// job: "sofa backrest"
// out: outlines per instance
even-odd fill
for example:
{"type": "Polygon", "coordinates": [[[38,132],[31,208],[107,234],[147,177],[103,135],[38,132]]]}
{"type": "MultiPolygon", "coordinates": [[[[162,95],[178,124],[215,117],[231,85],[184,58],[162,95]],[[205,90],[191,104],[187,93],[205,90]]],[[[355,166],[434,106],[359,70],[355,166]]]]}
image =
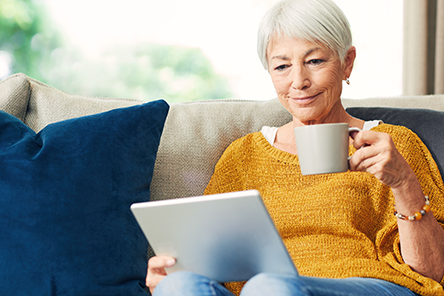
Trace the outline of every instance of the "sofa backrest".
{"type": "Polygon", "coordinates": [[[251,132],[259,131],[263,125],[274,126],[280,126],[290,121],[291,117],[277,100],[265,101],[223,100],[216,101],[194,102],[172,105],[165,126],[158,152],[152,184],[152,199],[165,199],[201,195],[212,176],[216,163],[231,142],[251,132]]]}
{"type": "MultiPolygon", "coordinates": [[[[165,126],[158,152],[151,189],[151,199],[156,200],[201,195],[213,172],[216,163],[225,149],[232,141],[249,133],[259,131],[263,125],[280,126],[290,121],[292,117],[281,105],[277,99],[266,101],[240,100],[217,100],[172,104],[165,126]]],[[[68,94],[32,79],[22,74],[16,74],[0,82],[0,109],[16,116],[37,132],[50,123],[62,120],[142,103],[141,101],[130,99],[88,97],[68,94]]],[[[344,107],[362,107],[355,109],[347,109],[352,115],[365,119],[377,118],[389,123],[405,125],[418,133],[431,151],[440,168],[444,167],[444,139],[439,131],[443,113],[424,110],[401,110],[374,107],[394,107],[444,110],[444,95],[429,96],[382,98],[357,100],[343,99],[344,107]],[[435,130],[429,129],[436,126],[435,130]]]]}

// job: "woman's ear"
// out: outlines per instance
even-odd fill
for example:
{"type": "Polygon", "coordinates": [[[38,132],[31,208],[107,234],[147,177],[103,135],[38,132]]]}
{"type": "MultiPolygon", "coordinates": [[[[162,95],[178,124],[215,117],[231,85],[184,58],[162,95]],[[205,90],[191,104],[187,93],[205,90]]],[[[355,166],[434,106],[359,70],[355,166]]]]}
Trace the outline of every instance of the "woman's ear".
{"type": "Polygon", "coordinates": [[[344,79],[350,77],[351,73],[353,69],[354,62],[356,57],[356,48],[353,46],[351,46],[347,52],[344,61],[344,75],[345,75],[344,79]]]}

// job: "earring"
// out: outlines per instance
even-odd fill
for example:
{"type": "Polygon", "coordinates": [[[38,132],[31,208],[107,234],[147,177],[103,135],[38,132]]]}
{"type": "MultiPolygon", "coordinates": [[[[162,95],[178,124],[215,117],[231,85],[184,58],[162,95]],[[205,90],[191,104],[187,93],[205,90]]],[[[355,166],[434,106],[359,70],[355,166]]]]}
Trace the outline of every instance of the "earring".
{"type": "Polygon", "coordinates": [[[350,85],[350,82],[347,76],[345,79],[346,84],[349,85],[350,85]]]}

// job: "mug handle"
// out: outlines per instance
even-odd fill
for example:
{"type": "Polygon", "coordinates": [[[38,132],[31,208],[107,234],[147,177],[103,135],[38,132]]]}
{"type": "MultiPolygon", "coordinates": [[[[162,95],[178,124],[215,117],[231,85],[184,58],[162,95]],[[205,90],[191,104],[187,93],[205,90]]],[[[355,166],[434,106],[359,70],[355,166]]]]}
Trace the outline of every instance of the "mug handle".
{"type": "Polygon", "coordinates": [[[355,134],[354,135],[355,131],[357,133],[361,131],[362,130],[356,127],[350,127],[349,130],[349,135],[352,136],[353,139],[355,137],[351,135],[353,134],[354,136],[355,134]]]}
{"type": "MultiPolygon", "coordinates": [[[[361,131],[362,130],[356,127],[350,127],[349,130],[349,134],[353,139],[355,135],[361,131]]],[[[349,155],[348,159],[349,161],[351,157],[349,155]]]]}

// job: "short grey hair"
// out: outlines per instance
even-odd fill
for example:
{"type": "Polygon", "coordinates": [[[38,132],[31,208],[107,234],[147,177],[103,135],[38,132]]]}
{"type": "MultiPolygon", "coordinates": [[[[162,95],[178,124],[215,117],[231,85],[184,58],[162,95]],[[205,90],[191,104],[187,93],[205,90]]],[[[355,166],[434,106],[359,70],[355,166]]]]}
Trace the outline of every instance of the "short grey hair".
{"type": "Polygon", "coordinates": [[[352,36],[350,26],[346,17],[340,8],[331,0],[283,0],[272,7],[263,18],[259,27],[257,48],[259,57],[265,69],[268,70],[267,51],[268,44],[274,36],[284,34],[292,38],[299,39],[321,44],[329,48],[335,52],[343,63],[347,52],[352,45],[352,36]]]}

